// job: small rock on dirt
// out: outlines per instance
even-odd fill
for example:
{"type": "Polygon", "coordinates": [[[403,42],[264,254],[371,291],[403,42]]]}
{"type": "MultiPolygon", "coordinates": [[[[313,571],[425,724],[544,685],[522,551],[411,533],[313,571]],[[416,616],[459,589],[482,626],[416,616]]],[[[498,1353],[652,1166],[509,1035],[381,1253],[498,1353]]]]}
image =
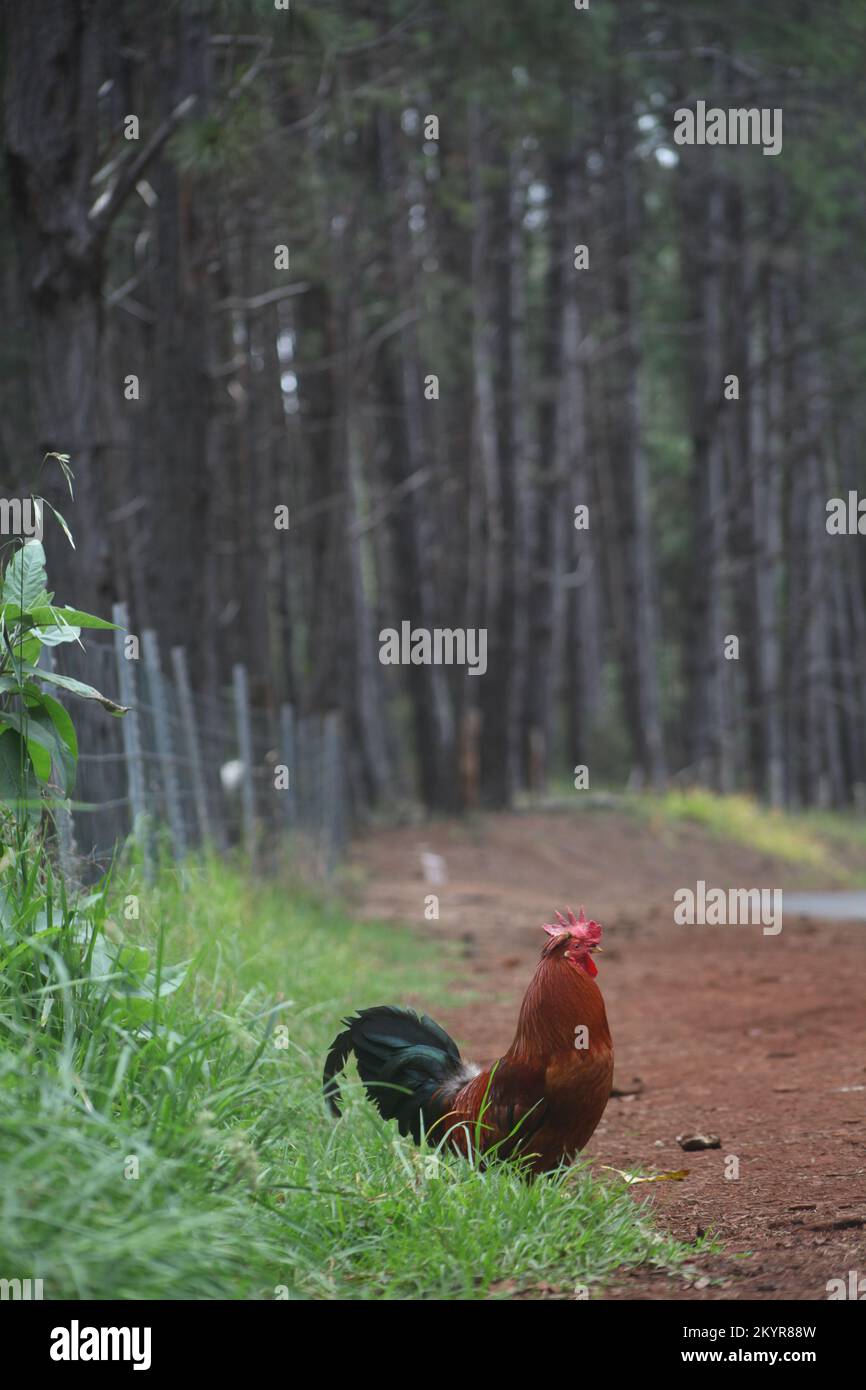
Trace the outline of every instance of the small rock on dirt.
{"type": "Polygon", "coordinates": [[[721,1148],[721,1141],[719,1136],[711,1134],[697,1133],[677,1135],[677,1142],[684,1151],[694,1151],[717,1148],[721,1148]]]}

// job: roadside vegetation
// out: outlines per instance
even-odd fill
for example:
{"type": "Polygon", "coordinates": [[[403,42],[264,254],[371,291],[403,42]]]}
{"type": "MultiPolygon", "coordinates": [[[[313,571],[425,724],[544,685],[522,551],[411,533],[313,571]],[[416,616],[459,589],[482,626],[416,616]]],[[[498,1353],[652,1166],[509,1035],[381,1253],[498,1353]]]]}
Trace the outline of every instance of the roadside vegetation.
{"type": "Polygon", "coordinates": [[[817,886],[838,887],[866,885],[866,870],[863,865],[866,848],[866,822],[860,814],[817,810],[794,812],[770,809],[753,797],[745,795],[720,795],[702,787],[668,791],[660,795],[623,797],[623,807],[634,811],[649,822],[659,824],[698,824],[716,837],[744,845],[809,871],[817,886]]]}
{"type": "Polygon", "coordinates": [[[336,897],[316,895],[285,875],[255,876],[243,861],[204,854],[179,866],[167,860],[149,877],[127,852],[102,881],[86,890],[65,880],[55,856],[54,820],[73,790],[78,750],[73,720],[55,693],[98,700],[112,716],[125,714],[110,698],[39,663],[44,647],[80,639],[83,628],[111,626],[96,617],[55,603],[47,587],[43,546],[35,539],[7,549],[0,581],[0,1070],[0,1279],[41,1281],[45,1298],[108,1299],[492,1297],[596,1289],[617,1267],[648,1262],[674,1269],[693,1252],[654,1232],[621,1178],[580,1165],[531,1184],[503,1164],[476,1171],[466,1160],[404,1144],[349,1085],[346,1112],[335,1125],[326,1114],[319,1089],[324,1052],[348,1007],[421,995],[432,1006],[454,988],[448,953],[394,927],[354,921],[336,897]]]}
{"type": "Polygon", "coordinates": [[[443,998],[449,975],[417,938],[389,926],[353,923],[341,906],[279,881],[254,886],[245,869],[212,858],[179,871],[168,865],[146,889],[125,873],[73,905],[34,844],[4,858],[2,971],[0,975],[0,1271],[6,1278],[42,1278],[46,1298],[490,1297],[597,1286],[619,1266],[650,1263],[675,1268],[694,1252],[656,1234],[619,1178],[578,1167],[530,1185],[505,1165],[475,1172],[464,1159],[413,1149],[348,1086],[346,1114],[335,1125],[324,1112],[319,1091],[322,1057],[350,995],[355,1005],[422,993],[431,1001],[443,998]]]}

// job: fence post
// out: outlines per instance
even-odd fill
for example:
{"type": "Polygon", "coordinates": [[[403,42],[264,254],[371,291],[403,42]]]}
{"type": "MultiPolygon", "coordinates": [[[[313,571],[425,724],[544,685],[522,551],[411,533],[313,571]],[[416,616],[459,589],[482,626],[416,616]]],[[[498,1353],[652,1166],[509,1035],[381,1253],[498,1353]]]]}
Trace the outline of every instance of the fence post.
{"type": "MultiPolygon", "coordinates": [[[[76,863],[78,855],[75,839],[74,822],[72,812],[66,804],[57,804],[54,816],[57,833],[57,843],[61,870],[65,879],[70,883],[74,882],[76,877],[76,863]]],[[[53,673],[56,669],[52,647],[45,646],[40,653],[40,663],[49,672],[53,673]]],[[[56,763],[54,771],[56,776],[56,763]]]]}
{"type": "Polygon", "coordinates": [[[324,717],[322,742],[323,800],[321,822],[325,840],[325,860],[326,872],[330,875],[336,863],[343,839],[343,807],[344,773],[342,754],[342,721],[339,712],[331,712],[324,717]]]}
{"type": "Polygon", "coordinates": [[[161,668],[157,636],[153,630],[145,630],[142,634],[142,645],[153,711],[154,730],[167,818],[172,835],[172,853],[176,859],[184,858],[187,847],[186,831],[175,765],[167,696],[161,668]]]}
{"type": "MultiPolygon", "coordinates": [[[[118,630],[113,634],[121,704],[128,706],[128,712],[122,719],[122,731],[131,817],[132,834],[142,850],[146,874],[150,872],[150,851],[145,778],[142,751],[136,675],[133,661],[126,658],[124,650],[124,631],[118,630]]],[[[127,629],[129,621],[127,604],[115,603],[112,609],[112,619],[119,629],[127,629]]]]}
{"type": "Polygon", "coordinates": [[[303,819],[305,831],[318,854],[321,846],[322,826],[322,720],[319,714],[308,714],[299,727],[300,758],[303,776],[301,791],[303,802],[303,819]]]}
{"type": "Polygon", "coordinates": [[[244,843],[249,854],[253,856],[255,849],[255,802],[253,780],[253,743],[247,672],[242,662],[233,665],[233,687],[238,747],[242,766],[241,799],[244,843]]]}
{"type": "Polygon", "coordinates": [[[190,757],[192,785],[200,840],[205,846],[211,839],[212,835],[208,804],[207,789],[203,768],[186,653],[184,647],[176,646],[171,651],[172,666],[177,692],[179,709],[184,741],[190,757]]]}
{"type": "Polygon", "coordinates": [[[295,718],[293,705],[283,704],[280,709],[280,749],[282,760],[288,771],[288,785],[283,794],[283,809],[286,827],[290,831],[295,828],[296,816],[296,793],[297,767],[295,755],[295,718]]]}

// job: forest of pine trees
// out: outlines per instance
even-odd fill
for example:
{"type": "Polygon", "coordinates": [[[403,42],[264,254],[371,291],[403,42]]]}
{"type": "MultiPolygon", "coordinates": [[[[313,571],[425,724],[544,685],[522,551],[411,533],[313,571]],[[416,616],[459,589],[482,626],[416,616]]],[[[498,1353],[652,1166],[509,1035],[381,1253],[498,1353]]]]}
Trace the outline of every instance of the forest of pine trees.
{"type": "Polygon", "coordinates": [[[76,480],[74,560],[56,535],[45,538],[56,589],[96,613],[125,598],[136,623],[188,648],[200,689],[225,688],[236,660],[248,663],[257,707],[343,713],[356,812],[417,799],[433,810],[505,805],[588,771],[589,786],[691,784],[752,791],[774,805],[861,806],[866,800],[866,393],[865,8],[861,0],[589,0],[476,6],[450,0],[193,0],[46,0],[5,5],[2,192],[4,339],[0,377],[0,467],[4,493],[26,493],[47,449],[70,454],[76,480]],[[484,676],[454,664],[383,665],[380,632],[407,622],[417,629],[484,629],[488,649],[484,676]],[[697,105],[782,112],[782,149],[675,141],[676,112],[697,105]]]}

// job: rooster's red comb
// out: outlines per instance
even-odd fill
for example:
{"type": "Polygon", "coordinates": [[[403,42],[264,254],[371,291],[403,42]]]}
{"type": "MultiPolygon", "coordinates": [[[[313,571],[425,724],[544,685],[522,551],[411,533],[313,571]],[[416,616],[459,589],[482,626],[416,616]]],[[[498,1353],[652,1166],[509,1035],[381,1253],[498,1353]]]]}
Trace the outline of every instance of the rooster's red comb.
{"type": "Polygon", "coordinates": [[[588,944],[597,944],[601,937],[601,926],[594,919],[587,920],[583,907],[580,908],[580,918],[576,918],[571,908],[567,908],[567,918],[557,909],[555,913],[556,924],[544,924],[543,928],[550,936],[561,936],[567,934],[578,938],[588,944]]]}

